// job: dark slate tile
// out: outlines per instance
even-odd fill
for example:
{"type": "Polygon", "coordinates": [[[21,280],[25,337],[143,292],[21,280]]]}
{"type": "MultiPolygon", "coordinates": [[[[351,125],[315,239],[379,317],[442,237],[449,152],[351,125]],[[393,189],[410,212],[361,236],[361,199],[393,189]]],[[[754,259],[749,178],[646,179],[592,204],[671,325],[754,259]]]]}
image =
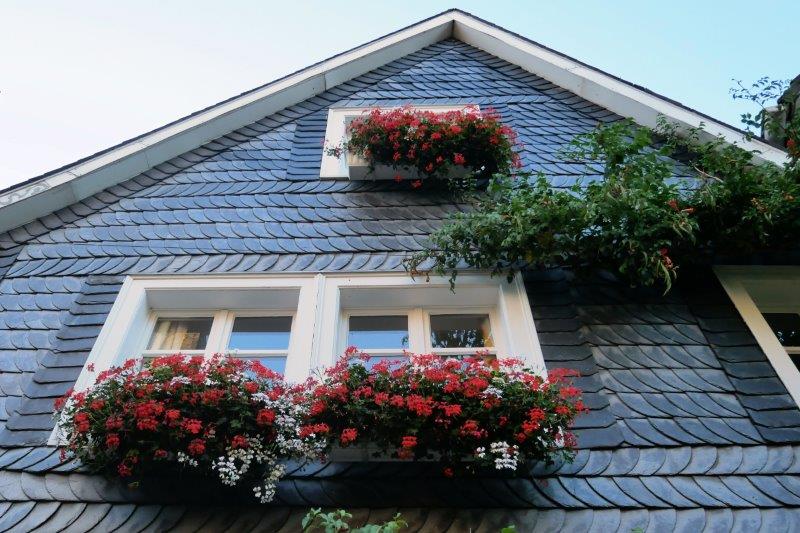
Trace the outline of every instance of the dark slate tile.
{"type": "Polygon", "coordinates": [[[652,508],[663,508],[671,506],[664,499],[657,497],[655,492],[648,489],[642,481],[648,478],[634,477],[616,477],[612,479],[616,485],[630,498],[637,501],[642,506],[652,508]]]}
{"type": "Polygon", "coordinates": [[[34,509],[37,504],[34,502],[22,502],[18,503],[15,503],[7,507],[5,511],[0,517],[0,527],[5,531],[10,530],[23,521],[34,509]]]}
{"type": "Polygon", "coordinates": [[[735,494],[755,506],[764,507],[777,507],[779,503],[760,490],[750,481],[747,478],[739,476],[724,476],[719,480],[735,494]]]}
{"type": "Polygon", "coordinates": [[[748,476],[748,480],[759,490],[764,494],[777,501],[785,505],[792,506],[796,506],[800,505],[800,497],[789,491],[776,479],[770,476],[748,476]]]}
{"type": "Polygon", "coordinates": [[[40,525],[38,531],[64,531],[79,518],[87,506],[81,503],[61,503],[53,514],[44,522],[40,525]]]}

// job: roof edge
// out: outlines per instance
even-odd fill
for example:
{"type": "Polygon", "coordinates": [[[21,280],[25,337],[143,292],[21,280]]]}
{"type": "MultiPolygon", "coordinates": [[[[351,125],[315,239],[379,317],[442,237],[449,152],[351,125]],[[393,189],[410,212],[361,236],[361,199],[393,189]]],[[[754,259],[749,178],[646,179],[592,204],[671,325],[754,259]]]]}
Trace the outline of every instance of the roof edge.
{"type": "Polygon", "coordinates": [[[760,160],[781,164],[786,160],[786,152],[758,140],[745,138],[741,130],[639,86],[621,79],[458,9],[451,9],[339,54],[269,83],[226,100],[80,160],[0,191],[0,232],[13,229],[131,178],[177,156],[376,68],[439,41],[453,37],[538,75],[594,103],[646,126],[655,126],[660,115],[666,116],[682,129],[704,126],[709,137],[719,135],[728,141],[758,152],[760,160]]]}
{"type": "Polygon", "coordinates": [[[648,89],[613,75],[461,10],[455,10],[454,38],[458,39],[538,75],[571,92],[620,115],[627,117],[644,126],[655,127],[659,116],[663,115],[675,123],[681,130],[703,126],[708,137],[722,136],[726,141],[757,152],[757,160],[779,164],[785,163],[787,156],[786,152],[756,138],[747,138],[747,132],[648,89]]]}
{"type": "Polygon", "coordinates": [[[0,231],[7,231],[129,179],[170,159],[288,107],[313,97],[333,87],[427,46],[452,36],[454,10],[449,10],[329,58],[257,88],[221,102],[82,159],[0,191],[0,231]]]}

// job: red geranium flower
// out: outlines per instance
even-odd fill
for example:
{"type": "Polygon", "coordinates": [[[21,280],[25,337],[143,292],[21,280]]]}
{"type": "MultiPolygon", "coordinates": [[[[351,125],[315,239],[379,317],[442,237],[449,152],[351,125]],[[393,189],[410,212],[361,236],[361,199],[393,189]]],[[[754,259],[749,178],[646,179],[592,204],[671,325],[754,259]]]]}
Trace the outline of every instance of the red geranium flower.
{"type": "Polygon", "coordinates": [[[231,442],[231,448],[235,449],[240,448],[249,448],[249,443],[246,437],[242,435],[235,435],[231,442]]]}
{"type": "Polygon", "coordinates": [[[202,428],[202,421],[195,419],[189,419],[183,422],[183,428],[188,432],[192,434],[197,434],[201,432],[202,428]]]}
{"type": "Polygon", "coordinates": [[[205,453],[206,445],[205,441],[202,439],[194,439],[188,444],[187,450],[190,455],[201,455],[205,453]]]}
{"type": "Polygon", "coordinates": [[[118,435],[114,433],[111,433],[106,436],[106,444],[107,448],[111,449],[115,449],[119,447],[120,443],[120,439],[118,435]]]}
{"type": "Polygon", "coordinates": [[[269,409],[261,409],[258,413],[256,419],[257,424],[261,426],[266,425],[271,425],[274,421],[276,416],[274,411],[269,409]]]}
{"type": "Polygon", "coordinates": [[[358,433],[355,428],[347,428],[342,431],[340,438],[340,442],[343,446],[347,446],[352,442],[356,440],[358,433]]]}

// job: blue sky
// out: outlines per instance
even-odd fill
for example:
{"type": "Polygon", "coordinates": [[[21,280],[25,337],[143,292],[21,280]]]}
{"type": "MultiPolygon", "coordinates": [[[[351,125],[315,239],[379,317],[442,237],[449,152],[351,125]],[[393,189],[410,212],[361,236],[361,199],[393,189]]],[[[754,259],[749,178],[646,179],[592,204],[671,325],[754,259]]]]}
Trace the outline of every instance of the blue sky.
{"type": "Polygon", "coordinates": [[[796,52],[800,45],[797,29],[800,11],[799,1],[592,1],[503,1],[439,2],[432,0],[295,2],[172,0],[36,2],[0,0],[0,163],[0,188],[62,165],[349,48],[455,6],[623,78],[646,87],[736,126],[746,104],[732,101],[727,93],[734,78],[750,81],[764,75],[788,79],[800,73],[796,52]]]}

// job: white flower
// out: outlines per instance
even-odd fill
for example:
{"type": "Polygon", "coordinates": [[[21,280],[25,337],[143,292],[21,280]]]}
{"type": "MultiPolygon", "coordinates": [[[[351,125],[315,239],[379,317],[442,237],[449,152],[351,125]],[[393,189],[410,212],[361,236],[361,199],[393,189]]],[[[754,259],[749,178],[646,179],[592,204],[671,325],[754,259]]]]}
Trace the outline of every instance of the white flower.
{"type": "Polygon", "coordinates": [[[519,448],[515,445],[510,445],[504,441],[498,441],[490,444],[490,453],[495,456],[494,463],[497,470],[507,469],[516,471],[519,457],[519,448]]]}
{"type": "Polygon", "coordinates": [[[501,398],[503,393],[503,391],[502,390],[491,386],[486,388],[483,392],[484,397],[490,397],[501,398]]]}

